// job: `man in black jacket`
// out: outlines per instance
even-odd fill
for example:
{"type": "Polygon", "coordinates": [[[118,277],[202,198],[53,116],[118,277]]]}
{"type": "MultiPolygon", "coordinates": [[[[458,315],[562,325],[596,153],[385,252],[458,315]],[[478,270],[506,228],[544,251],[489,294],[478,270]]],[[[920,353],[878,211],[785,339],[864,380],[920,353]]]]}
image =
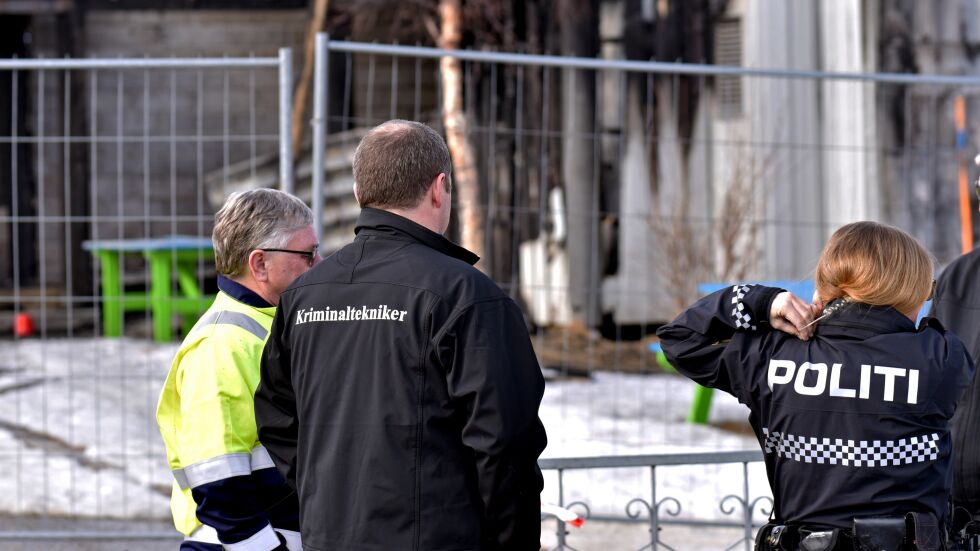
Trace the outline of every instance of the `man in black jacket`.
{"type": "MultiPolygon", "coordinates": [[[[952,490],[952,497],[954,508],[954,530],[958,531],[972,518],[980,519],[980,437],[980,385],[975,378],[960,399],[957,410],[952,420],[953,456],[954,476],[952,490]]],[[[929,315],[938,319],[962,340],[972,358],[980,358],[980,288],[977,284],[977,275],[980,268],[980,249],[975,249],[949,264],[937,281],[933,305],[929,315]]],[[[964,548],[980,549],[980,521],[973,523],[966,537],[972,541],[964,544],[964,548]]],[[[980,180],[976,191],[980,194],[980,180]]]]}
{"type": "Polygon", "coordinates": [[[443,237],[449,222],[451,203],[451,158],[442,137],[424,124],[396,120],[379,125],[363,138],[354,156],[355,193],[362,208],[354,241],[316,266],[283,294],[262,362],[261,382],[254,399],[259,436],[288,482],[299,490],[303,546],[309,550],[535,551],[539,550],[541,474],[536,462],[547,441],[537,413],[545,385],[518,306],[495,284],[472,266],[479,258],[443,237]]]}

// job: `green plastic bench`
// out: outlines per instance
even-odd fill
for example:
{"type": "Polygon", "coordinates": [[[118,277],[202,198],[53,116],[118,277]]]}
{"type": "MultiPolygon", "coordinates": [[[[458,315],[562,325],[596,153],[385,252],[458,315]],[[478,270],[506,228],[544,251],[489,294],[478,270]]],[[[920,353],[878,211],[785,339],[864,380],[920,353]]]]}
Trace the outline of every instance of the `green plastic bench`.
{"type": "Polygon", "coordinates": [[[98,258],[101,265],[101,289],[103,301],[102,316],[103,335],[110,337],[122,336],[124,312],[149,310],[152,315],[154,341],[167,342],[172,340],[172,316],[178,314],[182,316],[185,329],[193,326],[196,320],[214,301],[214,295],[204,295],[197,282],[196,269],[200,260],[211,260],[215,256],[210,238],[176,235],[157,238],[83,241],[83,248],[98,258]],[[125,292],[122,283],[124,255],[142,255],[147,261],[150,271],[150,293],[125,292]],[[177,297],[172,293],[174,273],[177,280],[177,297]]]}

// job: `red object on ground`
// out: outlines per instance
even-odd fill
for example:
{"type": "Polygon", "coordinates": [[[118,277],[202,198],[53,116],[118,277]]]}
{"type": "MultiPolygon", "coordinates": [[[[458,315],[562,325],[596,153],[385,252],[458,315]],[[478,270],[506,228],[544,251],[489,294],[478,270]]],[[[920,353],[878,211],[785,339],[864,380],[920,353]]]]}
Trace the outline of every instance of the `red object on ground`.
{"type": "Polygon", "coordinates": [[[21,338],[29,337],[33,335],[34,331],[34,322],[30,315],[22,312],[15,315],[13,327],[15,336],[21,338]]]}

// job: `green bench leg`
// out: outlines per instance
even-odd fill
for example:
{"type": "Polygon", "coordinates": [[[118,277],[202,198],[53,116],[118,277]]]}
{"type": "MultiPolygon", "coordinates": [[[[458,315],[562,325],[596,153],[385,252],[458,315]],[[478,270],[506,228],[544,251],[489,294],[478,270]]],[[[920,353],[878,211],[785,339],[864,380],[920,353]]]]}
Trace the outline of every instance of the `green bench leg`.
{"type": "Polygon", "coordinates": [[[119,253],[111,251],[97,251],[97,255],[100,261],[102,294],[103,301],[102,310],[103,335],[107,337],[120,337],[122,333],[123,311],[121,272],[121,259],[119,253]]]}
{"type": "Polygon", "coordinates": [[[156,342],[164,343],[172,341],[171,312],[171,259],[169,251],[164,251],[163,254],[152,252],[147,255],[151,272],[151,305],[153,321],[153,334],[156,342]]]}
{"type": "MultiPolygon", "coordinates": [[[[688,422],[699,424],[707,424],[709,417],[713,393],[713,389],[705,387],[695,383],[695,389],[692,404],[687,417],[688,422]]],[[[665,371],[675,373],[678,371],[668,362],[662,351],[656,353],[656,358],[659,364],[665,371]]]]}
{"type": "Polygon", "coordinates": [[[194,299],[201,302],[201,306],[200,311],[191,313],[186,312],[182,312],[182,332],[185,336],[192,329],[198,319],[207,309],[211,305],[204,299],[195,276],[195,270],[197,266],[197,260],[183,260],[178,263],[178,271],[177,275],[178,283],[184,297],[194,299]]]}
{"type": "Polygon", "coordinates": [[[687,418],[688,422],[700,424],[707,424],[709,417],[713,393],[713,389],[704,387],[695,383],[696,386],[693,401],[687,418]]]}

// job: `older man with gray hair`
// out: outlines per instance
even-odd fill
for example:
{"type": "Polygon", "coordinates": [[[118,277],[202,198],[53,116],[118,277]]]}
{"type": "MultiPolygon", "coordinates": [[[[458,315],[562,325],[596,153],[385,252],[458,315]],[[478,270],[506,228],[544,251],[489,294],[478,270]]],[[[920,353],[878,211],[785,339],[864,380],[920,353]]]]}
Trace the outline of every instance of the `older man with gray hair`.
{"type": "Polygon", "coordinates": [[[171,505],[176,528],[186,536],[180,550],[209,551],[223,549],[247,551],[301,550],[297,499],[258,440],[252,400],[259,380],[259,362],[281,294],[295,279],[319,261],[317,240],[310,209],[296,197],[276,190],[262,189],[233,194],[216,214],[213,235],[219,291],[215,301],[187,335],[175,357],[159,400],[157,418],[174,478],[171,505]]]}

